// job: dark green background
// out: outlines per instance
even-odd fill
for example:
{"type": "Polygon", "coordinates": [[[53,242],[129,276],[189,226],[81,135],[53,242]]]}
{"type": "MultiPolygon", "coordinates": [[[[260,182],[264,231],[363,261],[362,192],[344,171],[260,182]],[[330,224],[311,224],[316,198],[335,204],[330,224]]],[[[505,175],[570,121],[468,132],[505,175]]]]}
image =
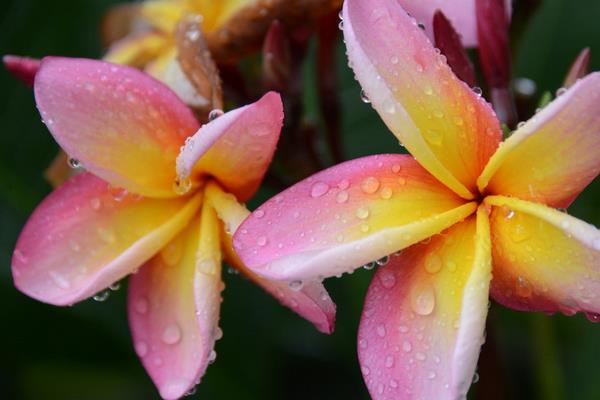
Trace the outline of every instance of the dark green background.
{"type": "MultiPolygon", "coordinates": [[[[40,120],[30,91],[2,70],[0,74],[0,276],[0,399],[155,399],[158,395],[137,359],[130,342],[125,310],[125,289],[117,292],[105,303],[87,301],[70,308],[58,308],[39,303],[19,293],[12,285],[9,260],[18,232],[32,209],[51,190],[40,175],[55,154],[56,146],[40,120]]],[[[194,397],[208,399],[368,399],[355,356],[355,338],[362,301],[372,271],[360,271],[341,280],[333,279],[327,282],[338,305],[338,322],[335,334],[330,337],[316,333],[312,327],[238,276],[227,275],[221,321],[225,336],[217,345],[218,360],[209,370],[194,397]]],[[[572,317],[535,315],[514,312],[493,304],[488,330],[489,344],[484,351],[495,371],[481,367],[481,381],[474,385],[471,396],[488,389],[515,399],[600,399],[600,326],[594,326],[581,316],[572,317]]],[[[96,28],[102,15],[113,2],[108,0],[4,0],[0,9],[0,53],[41,57],[46,54],[93,57],[102,55],[96,28]]],[[[595,0],[546,0],[514,41],[516,77],[529,77],[537,83],[539,92],[557,89],[571,61],[582,47],[589,46],[600,55],[600,1],[595,0]]],[[[368,154],[399,151],[397,144],[371,109],[359,101],[359,89],[342,60],[340,67],[345,151],[349,158],[368,154]]],[[[600,227],[600,185],[595,183],[586,190],[569,212],[600,227]]],[[[311,64],[306,64],[308,83],[315,80],[311,64]]],[[[315,119],[314,92],[307,99],[315,119]]],[[[600,56],[593,58],[593,68],[600,68],[600,56]]],[[[521,3],[517,0],[517,14],[521,3]]]]}

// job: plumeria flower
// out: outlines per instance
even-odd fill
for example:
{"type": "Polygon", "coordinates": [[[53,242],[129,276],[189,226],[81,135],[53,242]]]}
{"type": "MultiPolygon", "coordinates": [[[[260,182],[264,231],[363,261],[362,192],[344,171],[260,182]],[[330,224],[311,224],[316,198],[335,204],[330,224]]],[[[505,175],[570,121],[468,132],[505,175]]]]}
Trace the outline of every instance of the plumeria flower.
{"type": "Polygon", "coordinates": [[[310,25],[311,21],[339,8],[342,0],[297,0],[291,8],[287,0],[146,0],[137,6],[133,14],[130,7],[125,8],[121,7],[107,17],[104,30],[109,32],[122,31],[123,20],[129,25],[125,30],[130,32],[111,45],[104,59],[111,62],[130,65],[145,69],[148,73],[171,86],[189,105],[202,105],[203,99],[198,97],[189,81],[191,74],[182,69],[178,41],[176,33],[178,25],[186,15],[199,15],[198,24],[206,38],[207,46],[216,62],[235,63],[242,57],[260,49],[271,22],[276,19],[283,22],[291,29],[310,25]],[[122,17],[125,12],[129,17],[122,17]]]}
{"type": "MultiPolygon", "coordinates": [[[[433,21],[436,11],[442,11],[461,35],[463,44],[467,47],[477,47],[478,43],[476,3],[479,0],[398,0],[401,6],[424,27],[429,37],[433,39],[434,35],[433,26],[433,21]]],[[[510,16],[512,12],[512,0],[504,0],[506,7],[507,15],[510,16]]]]}
{"type": "Polygon", "coordinates": [[[600,74],[594,73],[579,81],[502,143],[500,124],[488,103],[455,76],[416,23],[394,0],[346,0],[343,11],[344,33],[350,63],[363,89],[384,122],[412,155],[391,154],[370,156],[343,163],[309,177],[266,202],[245,221],[234,236],[234,248],[248,267],[269,279],[309,282],[350,272],[362,265],[386,264],[376,272],[367,295],[358,334],[358,352],[363,375],[373,399],[464,399],[471,383],[484,336],[489,294],[499,303],[517,310],[587,314],[593,322],[600,318],[600,230],[563,212],[600,171],[600,118],[594,107],[600,102],[600,74]]]}
{"type": "Polygon", "coordinates": [[[269,164],[279,136],[283,117],[282,105],[278,93],[268,93],[257,102],[231,111],[200,127],[189,108],[167,87],[136,69],[92,60],[48,57],[43,59],[34,83],[36,103],[46,124],[58,143],[72,158],[72,163],[85,167],[86,171],[71,178],[47,197],[36,209],[26,224],[17,242],[12,261],[12,271],[16,287],[33,298],[55,305],[70,305],[89,298],[130,274],[128,293],[128,314],[135,350],[164,399],[177,399],[194,387],[215,355],[214,344],[221,334],[218,324],[222,288],[221,263],[223,257],[254,282],[315,325],[320,331],[330,333],[333,328],[335,308],[324,288],[317,283],[295,288],[259,277],[243,266],[232,252],[230,234],[249,213],[241,203],[256,191],[269,164]]]}

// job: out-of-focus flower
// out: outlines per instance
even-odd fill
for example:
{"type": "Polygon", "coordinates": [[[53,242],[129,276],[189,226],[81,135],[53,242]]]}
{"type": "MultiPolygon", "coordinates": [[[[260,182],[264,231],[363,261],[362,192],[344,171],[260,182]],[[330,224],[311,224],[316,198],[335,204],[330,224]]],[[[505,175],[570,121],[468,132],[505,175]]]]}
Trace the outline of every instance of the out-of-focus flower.
{"type": "MultiPolygon", "coordinates": [[[[422,25],[431,39],[434,38],[433,22],[436,11],[442,11],[445,16],[452,22],[452,24],[461,35],[463,44],[468,47],[475,47],[479,44],[477,29],[476,2],[479,0],[398,0],[398,2],[404,9],[422,25]]],[[[506,8],[506,15],[510,17],[512,10],[511,4],[513,0],[500,0],[505,2],[506,8]]]]}
{"type": "Polygon", "coordinates": [[[377,155],[343,163],[300,182],[262,205],[242,224],[234,237],[234,248],[247,266],[262,276],[294,282],[313,281],[350,272],[361,266],[386,265],[376,272],[367,295],[358,336],[358,351],[363,375],[373,399],[463,399],[472,381],[484,333],[489,297],[516,310],[573,313],[584,312],[592,322],[600,320],[600,230],[555,208],[566,208],[600,171],[600,118],[596,109],[600,104],[600,74],[594,73],[579,81],[502,143],[500,124],[489,104],[457,77],[396,0],[346,0],[343,13],[344,34],[350,62],[364,91],[385,123],[412,155],[377,155]]]}
{"type": "Polygon", "coordinates": [[[573,63],[564,81],[563,86],[565,88],[569,88],[574,84],[580,79],[586,76],[590,71],[590,62],[591,52],[590,48],[584,48],[579,54],[573,63]]]}
{"type": "Polygon", "coordinates": [[[113,43],[105,57],[107,61],[144,68],[148,73],[171,86],[189,105],[201,106],[208,101],[201,92],[196,94],[193,89],[197,85],[190,84],[189,79],[190,74],[180,64],[187,56],[180,51],[180,41],[186,37],[194,42],[201,34],[205,37],[206,49],[218,63],[232,63],[260,48],[273,19],[277,19],[290,29],[309,24],[313,20],[339,7],[342,0],[302,0],[294,2],[293,7],[285,0],[227,0],[221,1],[199,0],[148,0],[137,6],[137,12],[127,8],[109,15],[105,30],[116,29],[126,22],[130,27],[131,33],[113,43]],[[197,15],[196,30],[189,30],[183,38],[176,34],[182,18],[191,15],[197,15]],[[130,18],[123,18],[124,13],[130,18]]]}
{"type": "Polygon", "coordinates": [[[136,69],[98,61],[49,57],[44,59],[35,77],[34,91],[37,105],[46,124],[56,140],[71,158],[71,165],[86,168],[50,194],[36,209],[26,224],[17,242],[12,261],[13,278],[17,289],[34,298],[54,305],[70,305],[100,293],[129,274],[128,313],[135,350],[165,400],[179,398],[196,385],[215,356],[214,342],[222,336],[218,324],[222,288],[221,259],[225,259],[282,303],[313,323],[321,331],[329,333],[333,329],[335,306],[320,283],[291,288],[287,284],[261,278],[244,267],[231,251],[230,234],[249,212],[238,202],[247,200],[256,190],[271,160],[280,132],[283,116],[279,94],[269,92],[257,102],[220,115],[201,127],[188,107],[167,87],[136,69]]]}

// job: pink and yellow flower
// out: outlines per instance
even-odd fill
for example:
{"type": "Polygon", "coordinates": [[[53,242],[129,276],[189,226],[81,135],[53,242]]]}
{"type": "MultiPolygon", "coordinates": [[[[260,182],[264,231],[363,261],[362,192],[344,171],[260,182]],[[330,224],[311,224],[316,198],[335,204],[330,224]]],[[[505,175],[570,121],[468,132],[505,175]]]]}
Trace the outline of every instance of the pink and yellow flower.
{"type": "Polygon", "coordinates": [[[312,282],[351,271],[374,260],[387,265],[376,272],[367,295],[358,336],[358,352],[364,378],[373,399],[463,399],[471,383],[484,335],[489,295],[501,304],[518,310],[572,313],[580,311],[597,321],[600,310],[600,230],[555,208],[566,208],[600,171],[600,118],[596,109],[600,103],[600,74],[595,73],[579,81],[502,143],[500,124],[488,103],[457,78],[417,25],[394,0],[346,0],[343,11],[343,28],[350,62],[363,89],[384,122],[413,156],[388,154],[359,158],[320,172],[286,190],[261,206],[242,224],[234,237],[234,246],[244,263],[257,273],[271,279],[312,282]]]}
{"type": "Polygon", "coordinates": [[[167,87],[138,70],[98,61],[49,57],[44,59],[35,77],[34,90],[37,105],[46,124],[60,146],[88,171],[73,177],[52,193],[37,208],[25,226],[17,242],[12,261],[12,271],[16,287],[33,298],[55,305],[70,305],[90,297],[130,274],[128,293],[128,314],[135,350],[164,399],[178,399],[196,384],[215,355],[213,348],[220,335],[218,324],[222,288],[221,259],[226,259],[254,282],[315,325],[320,331],[330,333],[334,327],[335,307],[321,284],[312,284],[295,291],[286,284],[261,278],[244,267],[231,250],[231,233],[249,213],[241,203],[254,194],[270,162],[279,137],[283,116],[282,104],[278,93],[268,93],[257,102],[231,111],[200,127],[189,108],[167,87]]]}

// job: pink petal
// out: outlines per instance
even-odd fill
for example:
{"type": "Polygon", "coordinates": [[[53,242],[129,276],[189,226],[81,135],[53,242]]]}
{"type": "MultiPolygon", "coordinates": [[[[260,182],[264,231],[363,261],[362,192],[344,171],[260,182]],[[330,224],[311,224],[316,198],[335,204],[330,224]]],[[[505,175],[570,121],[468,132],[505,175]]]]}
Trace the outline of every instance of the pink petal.
{"type": "Polygon", "coordinates": [[[593,73],[579,81],[531,119],[506,140],[490,160],[478,181],[480,190],[490,194],[509,195],[525,200],[542,203],[554,207],[567,208],[578,195],[600,172],[600,114],[598,110],[600,103],[600,73],[593,73]]]}
{"type": "Polygon", "coordinates": [[[473,202],[467,204],[424,170],[412,157],[405,155],[380,155],[353,160],[322,171],[282,192],[257,209],[239,228],[234,237],[234,247],[244,264],[260,275],[274,280],[313,280],[344,273],[413,244],[443,230],[471,214],[477,208],[473,202]]]}
{"type": "Polygon", "coordinates": [[[489,196],[485,202],[494,206],[490,218],[493,246],[494,277],[492,283],[492,294],[495,300],[516,310],[554,312],[560,311],[570,315],[579,311],[584,312],[597,323],[600,317],[600,231],[595,227],[567,214],[542,205],[505,196],[489,196]]]}
{"type": "Polygon", "coordinates": [[[430,242],[415,245],[392,258],[388,264],[377,271],[372,281],[366,298],[358,335],[358,352],[363,376],[373,400],[407,400],[411,399],[452,400],[465,398],[474,375],[480,348],[484,340],[485,321],[488,308],[488,292],[491,275],[490,235],[486,212],[479,211],[477,218],[473,217],[432,238],[430,242]]]}
{"type": "Polygon", "coordinates": [[[88,173],[83,173],[73,177],[47,197],[35,210],[24,227],[17,242],[12,261],[12,271],[16,287],[28,295],[41,301],[58,305],[69,305],[89,297],[132,272],[152,256],[181,230],[199,206],[200,198],[165,200],[143,198],[112,188],[105,182],[88,173]]]}
{"type": "Polygon", "coordinates": [[[40,66],[40,60],[31,58],[9,55],[3,56],[3,62],[8,71],[15,77],[29,86],[33,86],[35,76],[40,66]]]}
{"type": "MultiPolygon", "coordinates": [[[[436,10],[440,10],[449,18],[453,25],[462,36],[463,43],[468,47],[476,47],[478,42],[477,39],[477,28],[475,8],[476,0],[398,0],[398,3],[413,17],[419,22],[423,24],[429,37],[433,39],[433,28],[432,30],[433,18],[436,10]]],[[[507,9],[507,13],[510,18],[512,0],[505,0],[507,9]]]]}
{"type": "Polygon", "coordinates": [[[177,160],[177,171],[180,181],[194,173],[212,175],[229,191],[243,201],[251,197],[257,189],[273,157],[283,122],[283,107],[280,95],[274,92],[269,92],[256,102],[229,112],[206,124],[193,136],[189,139],[177,160]]]}
{"type": "Polygon", "coordinates": [[[223,286],[220,276],[220,260],[215,260],[218,270],[213,274],[204,273],[196,266],[198,261],[197,256],[200,233],[199,218],[164,248],[161,253],[144,265],[139,272],[131,277],[129,285],[128,305],[129,321],[135,349],[144,366],[158,388],[163,399],[178,399],[193,388],[204,374],[209,363],[214,360],[213,346],[221,334],[218,327],[219,311],[223,286]]]}
{"type": "Polygon", "coordinates": [[[455,76],[443,56],[438,53],[413,19],[409,17],[396,0],[351,0],[344,3],[343,27],[349,61],[367,97],[388,127],[420,164],[441,182],[466,199],[472,199],[476,189],[476,180],[499,144],[502,136],[499,122],[489,104],[455,76]]]}
{"type": "Polygon", "coordinates": [[[47,126],[61,147],[72,157],[80,161],[86,169],[114,185],[142,195],[158,197],[174,197],[173,185],[175,178],[175,160],[184,139],[198,129],[198,125],[192,113],[170,89],[136,69],[93,60],[48,57],[43,60],[35,81],[34,87],[37,105],[47,126]]]}
{"type": "Polygon", "coordinates": [[[226,232],[223,232],[222,239],[225,256],[228,263],[237,269],[256,284],[275,297],[279,302],[310,322],[321,332],[329,334],[333,332],[335,324],[336,307],[323,285],[319,282],[308,282],[292,287],[286,282],[273,281],[260,277],[245,266],[233,250],[231,232],[235,232],[242,222],[250,213],[243,205],[239,204],[233,195],[223,192],[215,183],[209,183],[206,190],[206,199],[214,208],[224,225],[226,232]]]}

